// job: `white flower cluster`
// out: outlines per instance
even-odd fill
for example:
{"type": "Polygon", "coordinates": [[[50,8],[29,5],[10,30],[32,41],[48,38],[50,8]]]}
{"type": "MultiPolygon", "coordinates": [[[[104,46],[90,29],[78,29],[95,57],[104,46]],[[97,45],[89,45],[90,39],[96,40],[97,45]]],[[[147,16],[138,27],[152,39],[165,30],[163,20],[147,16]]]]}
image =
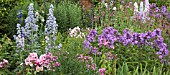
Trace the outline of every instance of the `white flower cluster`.
{"type": "Polygon", "coordinates": [[[108,3],[105,2],[105,0],[102,0],[102,2],[104,5],[106,9],[112,8],[111,9],[115,11],[116,11],[116,7],[113,7],[113,1],[111,1],[108,3]]]}
{"type": "Polygon", "coordinates": [[[78,26],[72,29],[69,29],[69,34],[71,37],[80,38],[84,38],[85,36],[85,34],[81,32],[81,30],[78,26]]]}
{"type": "Polygon", "coordinates": [[[141,19],[144,24],[146,21],[146,19],[149,19],[148,15],[149,17],[149,0],[145,0],[145,8],[142,1],[140,4],[140,12],[138,9],[138,5],[136,1],[134,4],[134,16],[136,19],[136,17],[141,19]]]}

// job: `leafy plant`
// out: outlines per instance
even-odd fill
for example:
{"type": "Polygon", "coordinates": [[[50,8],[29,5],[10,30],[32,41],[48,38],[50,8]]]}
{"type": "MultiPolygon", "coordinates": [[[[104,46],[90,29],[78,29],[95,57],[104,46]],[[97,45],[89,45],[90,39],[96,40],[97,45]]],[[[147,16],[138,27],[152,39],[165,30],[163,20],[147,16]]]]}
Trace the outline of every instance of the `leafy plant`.
{"type": "Polygon", "coordinates": [[[76,4],[72,2],[68,1],[64,0],[66,1],[61,1],[56,7],[55,12],[54,10],[54,15],[55,15],[57,19],[56,20],[59,25],[59,31],[63,32],[70,28],[73,28],[77,26],[82,27],[81,16],[81,10],[80,6],[79,6],[76,4]]]}

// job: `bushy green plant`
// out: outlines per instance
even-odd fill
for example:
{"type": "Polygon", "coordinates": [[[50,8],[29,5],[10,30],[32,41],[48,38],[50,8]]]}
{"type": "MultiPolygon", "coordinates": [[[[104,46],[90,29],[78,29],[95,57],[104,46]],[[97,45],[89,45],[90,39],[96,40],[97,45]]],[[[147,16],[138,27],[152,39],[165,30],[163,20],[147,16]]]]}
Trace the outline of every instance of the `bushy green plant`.
{"type": "Polygon", "coordinates": [[[12,28],[16,27],[13,25],[9,25],[8,17],[9,19],[8,15],[10,15],[10,10],[11,10],[21,2],[21,0],[16,0],[18,1],[14,0],[1,0],[0,3],[0,30],[2,33],[3,34],[7,34],[9,37],[11,31],[12,33],[13,31],[12,32],[12,28]]]}
{"type": "Polygon", "coordinates": [[[65,1],[60,2],[56,7],[54,14],[55,12],[54,16],[55,15],[57,19],[56,20],[59,25],[59,31],[63,31],[62,32],[67,30],[68,28],[72,28],[77,26],[82,27],[81,16],[81,10],[80,6],[79,6],[76,4],[72,2],[68,1],[65,0],[65,1]]]}

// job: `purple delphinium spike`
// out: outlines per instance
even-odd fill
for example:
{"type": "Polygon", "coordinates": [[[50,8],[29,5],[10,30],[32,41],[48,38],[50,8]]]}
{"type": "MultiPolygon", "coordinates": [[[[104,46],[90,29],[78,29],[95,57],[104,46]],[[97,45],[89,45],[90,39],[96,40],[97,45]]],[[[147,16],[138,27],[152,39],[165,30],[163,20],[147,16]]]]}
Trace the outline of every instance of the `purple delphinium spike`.
{"type": "Polygon", "coordinates": [[[22,10],[18,10],[18,15],[17,16],[19,20],[19,23],[22,24],[22,10]]]}

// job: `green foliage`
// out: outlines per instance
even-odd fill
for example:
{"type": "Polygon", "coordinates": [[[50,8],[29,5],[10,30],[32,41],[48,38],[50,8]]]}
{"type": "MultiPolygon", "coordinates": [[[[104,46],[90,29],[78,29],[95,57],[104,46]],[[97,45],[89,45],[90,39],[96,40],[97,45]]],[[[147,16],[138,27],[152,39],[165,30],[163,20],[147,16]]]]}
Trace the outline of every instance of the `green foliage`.
{"type": "Polygon", "coordinates": [[[3,38],[0,38],[0,61],[3,59],[8,59],[8,57],[5,57],[9,55],[11,49],[12,49],[11,45],[12,46],[11,38],[10,40],[7,36],[8,35],[4,35],[3,38]]]}
{"type": "Polygon", "coordinates": [[[81,16],[81,8],[76,4],[69,1],[63,1],[61,2],[57,5],[55,10],[54,11],[54,15],[56,16],[56,20],[59,26],[58,30],[59,28],[59,32],[60,31],[64,32],[65,31],[69,28],[72,28],[77,26],[82,27],[81,16]]]}
{"type": "Polygon", "coordinates": [[[83,53],[82,48],[82,43],[83,39],[77,38],[73,38],[67,37],[66,36],[65,41],[62,34],[61,36],[60,32],[57,37],[57,39],[58,39],[56,43],[60,43],[60,41],[62,41],[63,40],[63,41],[62,45],[63,45],[62,49],[60,50],[55,51],[57,56],[58,56],[59,60],[59,61],[61,64],[60,68],[57,70],[61,72],[58,72],[58,75],[61,74],[68,75],[72,75],[79,74],[77,75],[82,75],[84,74],[83,70],[84,72],[85,65],[82,63],[78,61],[77,56],[79,54],[83,53]],[[77,41],[78,40],[80,41],[77,41]]]}
{"type": "Polygon", "coordinates": [[[15,8],[16,4],[17,6],[18,4],[21,0],[16,0],[18,1],[14,0],[1,0],[0,3],[0,30],[2,33],[3,34],[7,33],[5,34],[9,35],[10,33],[8,32],[12,32],[12,31],[11,27],[12,29],[14,25],[9,25],[8,22],[9,24],[8,17],[9,19],[8,15],[10,14],[10,10],[12,10],[14,6],[15,8]]]}
{"type": "Polygon", "coordinates": [[[139,66],[139,65],[134,67],[134,70],[133,71],[129,71],[129,65],[126,63],[122,64],[124,65],[120,65],[122,66],[118,68],[117,71],[117,75],[169,75],[169,69],[166,71],[165,72],[162,64],[160,67],[155,67],[154,65],[154,68],[153,66],[151,70],[147,70],[146,67],[148,65],[143,65],[139,66]],[[145,68],[141,67],[144,66],[145,66],[145,68]]]}

